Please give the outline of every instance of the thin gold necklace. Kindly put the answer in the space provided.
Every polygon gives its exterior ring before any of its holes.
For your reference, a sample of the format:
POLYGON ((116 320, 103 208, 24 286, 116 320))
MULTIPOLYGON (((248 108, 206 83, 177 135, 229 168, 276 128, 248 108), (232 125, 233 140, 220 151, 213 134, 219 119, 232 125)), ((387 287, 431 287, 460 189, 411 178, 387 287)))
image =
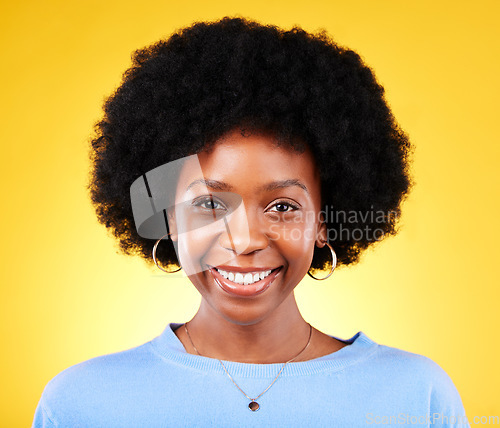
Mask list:
MULTIPOLYGON (((230 379, 234 384, 250 401, 248 408, 252 411, 257 411, 260 407, 259 403, 256 400, 262 396, 265 392, 271 388, 271 387, 276 381, 282 372, 284 368, 287 364, 295 359, 303 353, 309 345, 311 340, 312 332, 312 326, 308 323, 310 329, 308 341, 305 347, 293 358, 285 362, 281 368, 277 375, 269 386, 260 394, 254 398, 249 397, 237 384, 231 376, 227 370, 225 366, 220 359, 218 359, 224 370, 230 379)), ((187 335, 193 347, 197 354, 201 356, 201 355, 195 346, 192 340, 187 327, 187 321, 184 325, 187 335)))

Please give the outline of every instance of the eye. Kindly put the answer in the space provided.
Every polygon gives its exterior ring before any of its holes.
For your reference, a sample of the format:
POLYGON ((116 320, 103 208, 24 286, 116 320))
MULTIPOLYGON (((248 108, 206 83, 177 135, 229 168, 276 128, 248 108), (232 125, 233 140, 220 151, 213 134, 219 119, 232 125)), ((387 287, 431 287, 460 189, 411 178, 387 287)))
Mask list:
POLYGON ((300 208, 297 204, 294 204, 288 201, 279 201, 272 205, 268 211, 272 212, 276 212, 285 213, 297 210, 300 208))
POLYGON ((224 204, 222 202, 211 196, 206 196, 197 199, 193 201, 192 205, 195 206, 199 207, 203 209, 215 211, 213 210, 225 210, 226 208, 224 204))

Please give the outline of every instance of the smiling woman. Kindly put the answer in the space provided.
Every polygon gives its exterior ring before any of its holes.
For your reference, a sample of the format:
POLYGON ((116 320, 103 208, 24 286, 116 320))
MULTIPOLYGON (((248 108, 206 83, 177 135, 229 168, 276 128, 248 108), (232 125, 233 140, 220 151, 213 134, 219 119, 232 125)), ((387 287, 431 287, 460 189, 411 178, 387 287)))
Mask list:
MULTIPOLYGON (((227 360, 254 363, 275 363, 286 360, 309 335, 309 327, 301 317, 292 291, 307 273, 311 265, 315 246, 324 247, 326 242, 326 226, 320 220, 321 198, 319 173, 310 150, 299 151, 289 147, 279 147, 273 136, 261 132, 244 137, 238 127, 216 142, 212 148, 185 162, 177 182, 175 206, 183 208, 171 210, 169 225, 180 263, 203 298, 199 311, 189 324, 194 337, 216 338, 203 347, 205 355, 227 360), (204 228, 194 227, 200 217, 218 220, 219 228, 214 224, 204 228), (257 331, 263 329, 270 331, 263 336, 257 331), (276 326, 287 326, 277 332, 276 326), (242 326, 247 333, 242 335, 242 326), (238 207, 230 207, 236 202, 238 207)), ((341 348, 343 343, 314 329, 311 345, 296 361, 319 357, 341 348)), ((193 348, 181 328, 175 333, 187 349, 193 348)))
POLYGON ((439 415, 442 425, 449 426, 465 414, 459 394, 447 374, 428 358, 376 343, 361 331, 345 340, 312 327, 301 315, 293 291, 306 274, 318 279, 329 277, 337 266, 356 264, 362 251, 386 235, 394 234, 400 207, 412 184, 408 171, 411 146, 405 133, 398 127, 374 75, 355 52, 338 46, 323 33, 312 35, 298 28, 287 31, 239 18, 226 18, 213 23, 198 23, 135 53, 133 66, 125 73, 123 83, 107 101, 92 144, 91 196, 99 221, 112 230, 125 254, 137 254, 167 273, 182 268, 203 299, 195 316, 185 323, 169 323, 161 335, 137 348, 95 358, 66 369, 47 384, 36 411, 33 427, 70 426, 102 427, 255 426, 362 426, 402 414, 411 415, 429 426, 439 415))

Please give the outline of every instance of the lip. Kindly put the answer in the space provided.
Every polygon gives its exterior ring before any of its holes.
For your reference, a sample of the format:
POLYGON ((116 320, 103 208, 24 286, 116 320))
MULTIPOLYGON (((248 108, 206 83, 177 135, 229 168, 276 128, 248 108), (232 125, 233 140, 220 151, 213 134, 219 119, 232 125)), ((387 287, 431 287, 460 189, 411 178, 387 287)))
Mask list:
MULTIPOLYGON (((264 272, 270 270, 278 269, 278 268, 282 266, 276 267, 265 267, 261 268, 255 267, 243 267, 231 266, 223 265, 219 265, 215 267, 221 270, 228 271, 244 273, 255 272, 264 272)), ((211 267, 213 266, 208 266, 211 267)))
MULTIPOLYGON (((220 288, 229 294, 244 297, 252 297, 260 294, 267 290, 271 284, 281 272, 282 267, 276 268, 267 277, 252 284, 246 285, 240 285, 226 279, 212 266, 208 266, 210 272, 214 278, 215 282, 220 286, 220 288)), ((226 267, 228 270, 240 272, 259 272, 265 270, 272 270, 274 269, 244 268, 226 267)), ((221 266, 217 267, 222 270, 226 270, 221 266)))

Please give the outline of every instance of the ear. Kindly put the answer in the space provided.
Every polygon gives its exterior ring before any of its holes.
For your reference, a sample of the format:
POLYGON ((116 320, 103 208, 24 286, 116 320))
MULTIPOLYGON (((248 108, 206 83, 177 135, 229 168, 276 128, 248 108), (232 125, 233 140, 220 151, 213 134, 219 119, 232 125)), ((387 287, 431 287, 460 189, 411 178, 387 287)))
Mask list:
POLYGON ((318 230, 317 232, 315 245, 319 248, 320 248, 324 247, 327 241, 327 229, 326 224, 324 221, 323 217, 321 217, 320 222, 318 225, 318 230))
POLYGON ((175 215, 175 209, 176 208, 172 207, 167 209, 168 231, 169 229, 170 235, 170 239, 175 242, 178 240, 178 233, 175 215))

